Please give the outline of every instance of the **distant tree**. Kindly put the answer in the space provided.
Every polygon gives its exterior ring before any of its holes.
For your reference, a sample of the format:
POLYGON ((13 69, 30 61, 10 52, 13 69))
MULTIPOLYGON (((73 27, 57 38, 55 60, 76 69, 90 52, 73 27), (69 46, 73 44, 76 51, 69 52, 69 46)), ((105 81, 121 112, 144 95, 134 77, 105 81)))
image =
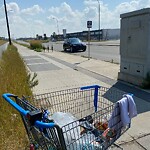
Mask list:
POLYGON ((42 35, 44 36, 44 40, 47 40, 47 38, 46 34, 42 35))
POLYGON ((56 40, 58 39, 56 38, 58 38, 56 33, 54 32, 53 31, 52 38, 56 40))
POLYGON ((39 39, 39 35, 37 33, 36 35, 36 39, 39 39))

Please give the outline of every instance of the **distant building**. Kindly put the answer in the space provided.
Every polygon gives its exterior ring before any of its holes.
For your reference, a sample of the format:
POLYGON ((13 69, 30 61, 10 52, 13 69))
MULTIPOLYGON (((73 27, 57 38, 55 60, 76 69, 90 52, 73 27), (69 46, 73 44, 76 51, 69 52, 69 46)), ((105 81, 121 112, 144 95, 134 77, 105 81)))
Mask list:
POLYGON ((102 33, 103 33, 102 35, 102 39, 105 40, 120 39, 120 29, 102 29, 102 33))
MULTIPOLYGON (((111 40, 116 39, 114 40, 119 39, 120 39, 120 29, 103 29, 99 30, 91 30, 90 33, 90 39, 93 40, 99 40, 99 38, 102 40, 111 40)), ((76 37, 81 39, 82 40, 88 40, 88 31, 83 31, 81 32, 67 33, 66 36, 66 38, 76 37)), ((57 35, 59 36, 59 40, 63 40, 64 36, 63 38, 63 34, 59 34, 61 35, 57 35)))

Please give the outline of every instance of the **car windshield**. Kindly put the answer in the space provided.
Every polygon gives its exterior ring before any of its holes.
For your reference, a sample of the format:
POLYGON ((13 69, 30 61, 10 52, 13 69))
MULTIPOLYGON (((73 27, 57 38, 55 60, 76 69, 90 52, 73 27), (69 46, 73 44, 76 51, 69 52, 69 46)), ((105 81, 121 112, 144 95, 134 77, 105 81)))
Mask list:
POLYGON ((70 38, 70 42, 74 44, 76 44, 81 43, 80 39, 76 38, 72 38, 71 40, 70 38))

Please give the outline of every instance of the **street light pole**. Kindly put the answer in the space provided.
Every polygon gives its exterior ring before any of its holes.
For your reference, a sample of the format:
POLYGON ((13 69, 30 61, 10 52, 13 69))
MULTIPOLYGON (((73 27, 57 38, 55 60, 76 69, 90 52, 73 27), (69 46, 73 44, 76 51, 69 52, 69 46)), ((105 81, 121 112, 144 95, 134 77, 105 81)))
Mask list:
POLYGON ((58 36, 59 34, 59 28, 58 23, 58 19, 53 17, 54 20, 55 18, 57 22, 57 26, 58 36))
POLYGON ((58 34, 59 36, 59 28, 58 23, 58 19, 55 20, 57 20, 57 24, 58 34))
POLYGON ((11 43, 10 32, 8 19, 7 12, 6 1, 4 0, 5 13, 6 19, 7 28, 8 32, 9 43, 11 46, 11 43))
POLYGON ((100 37, 100 32, 101 34, 100 29, 100 2, 101 1, 97 0, 98 1, 98 5, 99 17, 99 24, 98 22, 99 26, 98 24, 99 28, 99 42, 101 38, 100 37))

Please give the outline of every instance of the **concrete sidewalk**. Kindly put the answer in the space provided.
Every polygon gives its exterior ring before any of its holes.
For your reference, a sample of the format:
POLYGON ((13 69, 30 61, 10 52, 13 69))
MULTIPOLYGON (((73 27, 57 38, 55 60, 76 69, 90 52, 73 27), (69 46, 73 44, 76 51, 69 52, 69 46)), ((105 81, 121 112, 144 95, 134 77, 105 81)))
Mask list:
MULTIPOLYGON (((78 56, 60 52, 56 52, 56 51, 48 53, 43 53, 45 52, 38 53, 34 51, 28 49, 19 45, 16 45, 19 52, 25 61, 28 67, 31 72, 37 72, 38 75, 39 85, 33 89, 34 94, 39 94, 53 91, 71 88, 76 87, 84 86, 94 84, 98 84, 107 87, 112 88, 113 86, 118 84, 117 77, 119 70, 119 65, 111 63, 98 60, 92 60, 94 59, 89 60, 85 58, 78 56)), ((137 107, 138 112, 138 116, 132 119, 131 128, 116 142, 125 150, 131 149, 136 150, 146 150, 144 149, 150 150, 150 102, 146 100, 143 94, 142 96, 144 97, 138 96, 139 91, 133 86, 128 85, 126 90, 130 89, 134 89, 136 96, 134 97, 137 107)), ((117 150, 118 148, 115 147, 111 149, 117 150)))

